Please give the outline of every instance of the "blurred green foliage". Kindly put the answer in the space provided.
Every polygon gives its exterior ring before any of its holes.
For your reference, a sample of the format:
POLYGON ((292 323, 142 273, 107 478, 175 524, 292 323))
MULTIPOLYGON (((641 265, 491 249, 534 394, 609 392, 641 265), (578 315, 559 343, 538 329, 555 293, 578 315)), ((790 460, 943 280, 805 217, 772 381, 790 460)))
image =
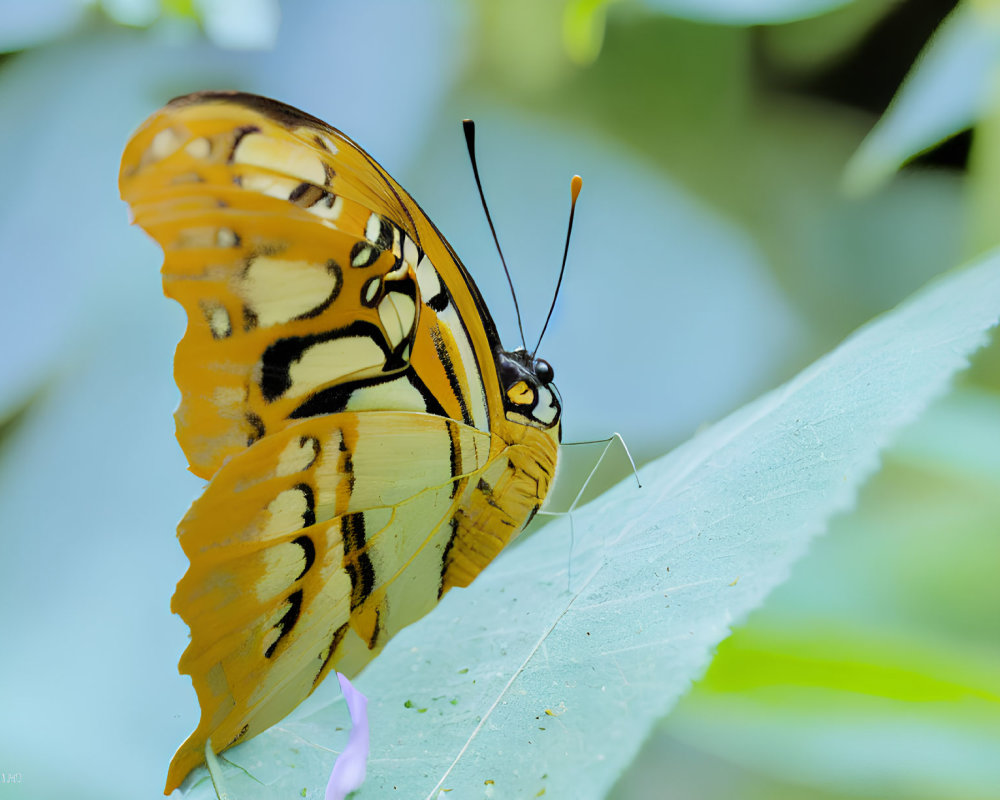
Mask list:
MULTIPOLYGON (((194 695, 173 670, 186 633, 168 611, 167 597, 185 565, 170 531, 199 487, 186 476, 172 436, 169 353, 181 330, 180 314, 159 297, 156 249, 129 228, 115 189, 118 155, 133 127, 174 94, 205 88, 238 88, 276 96, 330 121, 363 143, 422 203, 472 269, 509 344, 514 340, 509 301, 467 173, 457 120, 479 118, 481 170, 532 332, 544 316, 557 269, 571 173, 585 178, 566 288, 544 346, 565 398, 567 440, 597 439, 619 429, 641 460, 648 460, 797 370, 924 282, 1000 241, 1000 8, 992 2, 680 2, 584 0, 309 2, 178 0, 0 2, 0 161, 8 190, 0 197, 1 291, 0 428, 0 558, 9 576, 0 592, 9 651, 0 670, 0 770, 32 773, 37 783, 2 788, 12 796, 117 797, 107 782, 110 753, 120 752, 121 797, 157 789, 170 750, 192 727, 194 695), (54 749, 66 776, 50 774, 54 749)), ((977 784, 977 730, 1000 725, 995 676, 1000 665, 996 451, 1000 435, 1000 346, 981 353, 958 394, 935 409, 892 454, 855 513, 840 519, 763 609, 721 649, 707 677, 669 719, 616 790, 619 797, 1000 797, 1000 788, 977 784)), ((628 473, 621 462, 599 475, 606 486, 628 473)))

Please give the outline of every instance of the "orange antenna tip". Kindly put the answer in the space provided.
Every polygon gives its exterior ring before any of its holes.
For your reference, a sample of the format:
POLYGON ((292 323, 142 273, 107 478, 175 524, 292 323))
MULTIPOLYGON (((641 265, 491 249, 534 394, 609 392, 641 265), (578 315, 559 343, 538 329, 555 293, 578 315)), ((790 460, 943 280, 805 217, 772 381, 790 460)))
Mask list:
POLYGON ((575 174, 571 180, 571 206, 562 263, 553 298, 550 308, 537 343, 532 354, 533 359, 539 347, 553 313, 563 278, 568 254, 568 250, 575 212, 575 206, 582 187, 582 178, 575 174))

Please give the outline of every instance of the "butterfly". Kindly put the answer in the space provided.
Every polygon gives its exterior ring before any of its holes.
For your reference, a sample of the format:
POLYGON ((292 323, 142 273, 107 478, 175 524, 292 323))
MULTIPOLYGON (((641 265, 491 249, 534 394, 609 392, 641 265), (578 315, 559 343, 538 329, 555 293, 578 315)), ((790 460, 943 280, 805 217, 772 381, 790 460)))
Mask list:
POLYGON ((203 760, 207 743, 216 753, 258 734, 290 713, 333 669, 352 677, 401 629, 427 614, 449 589, 467 586, 537 513, 555 476, 562 406, 550 364, 523 349, 505 350, 477 286, 447 241, 410 195, 362 148, 338 130, 284 103, 244 93, 204 92, 177 98, 151 116, 130 139, 122 158, 120 188, 136 222, 164 249, 163 290, 186 310, 188 326, 175 354, 175 378, 183 399, 175 415, 177 438, 195 474, 209 481, 178 527, 178 538, 191 564, 177 586, 171 607, 190 627, 191 637, 178 668, 191 677, 202 710, 199 724, 172 759, 165 787, 168 794, 203 760))

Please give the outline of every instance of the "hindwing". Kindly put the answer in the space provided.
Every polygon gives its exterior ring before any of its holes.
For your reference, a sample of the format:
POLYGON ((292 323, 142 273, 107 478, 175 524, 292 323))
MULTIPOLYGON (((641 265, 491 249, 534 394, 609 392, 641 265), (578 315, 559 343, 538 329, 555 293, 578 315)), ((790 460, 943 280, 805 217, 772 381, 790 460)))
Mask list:
POLYGON ((376 655, 393 634, 430 611, 443 591, 442 563, 468 495, 506 447, 487 432, 443 417, 416 412, 383 412, 327 414, 298 421, 234 456, 219 471, 179 525, 179 539, 192 565, 178 586, 171 606, 191 627, 191 642, 180 661, 181 671, 191 674, 202 710, 201 724, 175 755, 167 785, 174 786, 202 759, 207 737, 218 750, 255 735, 281 719, 316 687, 332 666, 351 677, 376 655))
POLYGON ((346 136, 316 119, 274 101, 243 94, 212 93, 182 97, 152 116, 132 139, 122 159, 121 188, 136 221, 164 248, 164 292, 184 305, 189 323, 175 360, 175 376, 183 398, 176 415, 178 437, 194 473, 209 479, 225 460, 292 420, 321 413, 367 409, 410 409, 442 414, 489 431, 491 418, 502 414, 493 352, 498 344, 494 327, 476 289, 450 248, 410 196, 346 136))

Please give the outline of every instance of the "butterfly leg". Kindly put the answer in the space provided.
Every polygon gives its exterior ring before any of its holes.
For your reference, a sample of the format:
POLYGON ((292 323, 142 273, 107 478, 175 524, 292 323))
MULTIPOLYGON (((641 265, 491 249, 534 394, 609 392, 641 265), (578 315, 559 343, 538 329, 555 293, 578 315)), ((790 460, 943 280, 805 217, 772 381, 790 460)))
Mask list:
POLYGON ((578 507, 592 479, 597 472, 612 446, 617 441, 621 446, 630 464, 638 488, 642 489, 642 486, 634 460, 623 438, 619 433, 615 432, 607 439, 562 443, 561 447, 600 444, 605 445, 594 465, 590 470, 569 506, 565 511, 541 510, 537 513, 552 516, 556 516, 570 513, 578 507))
POLYGON ((599 469, 614 442, 619 442, 632 468, 638 488, 642 487, 634 460, 623 438, 618 432, 614 432, 608 439, 577 442, 563 443, 563 446, 598 444, 605 444, 600 455, 578 491, 568 509, 561 511, 539 510, 538 515, 554 516, 568 516, 570 527, 570 542, 567 569, 567 589, 570 589, 572 580, 572 554, 575 538, 573 512, 578 506, 588 487, 590 482, 599 469))

